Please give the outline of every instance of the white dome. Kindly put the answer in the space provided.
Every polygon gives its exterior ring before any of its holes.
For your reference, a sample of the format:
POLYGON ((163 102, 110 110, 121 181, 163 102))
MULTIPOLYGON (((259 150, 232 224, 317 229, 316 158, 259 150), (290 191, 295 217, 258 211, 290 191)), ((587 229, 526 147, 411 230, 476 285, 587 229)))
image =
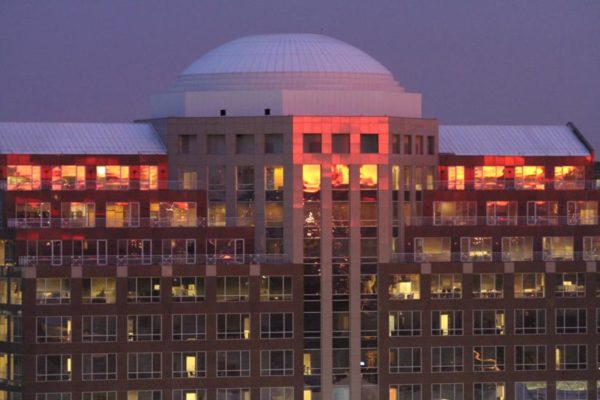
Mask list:
POLYGON ((181 75, 233 73, 259 73, 298 72, 336 73, 382 74, 391 75, 390 71, 376 60, 361 50, 337 39, 317 34, 270 34, 244 37, 228 42, 205 54, 187 68, 181 75))

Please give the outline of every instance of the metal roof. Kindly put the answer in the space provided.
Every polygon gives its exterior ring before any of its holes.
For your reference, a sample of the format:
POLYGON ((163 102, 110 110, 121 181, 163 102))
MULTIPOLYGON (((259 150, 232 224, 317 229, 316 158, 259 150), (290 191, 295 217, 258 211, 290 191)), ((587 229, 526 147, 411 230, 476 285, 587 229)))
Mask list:
POLYGON ((41 123, 19 122, 0 122, 0 154, 113 154, 117 155, 146 154, 166 154, 166 149, 155 130, 150 124, 134 123, 41 123))
POLYGON ((472 156, 478 155, 521 156, 587 156, 591 154, 587 147, 572 129, 566 125, 552 126, 512 126, 508 125, 488 126, 484 125, 460 126, 445 125, 439 127, 439 153, 472 156))

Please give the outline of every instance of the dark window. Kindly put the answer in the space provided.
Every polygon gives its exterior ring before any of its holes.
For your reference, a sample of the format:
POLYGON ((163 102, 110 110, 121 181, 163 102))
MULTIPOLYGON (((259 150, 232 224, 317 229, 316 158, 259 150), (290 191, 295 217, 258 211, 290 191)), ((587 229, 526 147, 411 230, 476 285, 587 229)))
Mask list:
POLYGON ((360 139, 361 153, 378 153, 378 134, 361 134, 360 139))
POLYGON ((283 134, 265 134, 265 148, 263 152, 273 154, 277 153, 278 154, 283 152, 283 134))
POLYGON ((321 134, 303 134, 303 147, 304 153, 322 153, 321 140, 321 134))
POLYGON ((226 148, 225 135, 207 135, 207 154, 220 155, 226 153, 226 148))
POLYGON ((226 116, 226 111, 225 109, 221 109, 220 112, 220 116, 226 116))
POLYGON ((409 155, 412 154, 412 136, 410 135, 404 135, 403 138, 403 152, 405 155, 409 155))
POLYGON ((350 134, 332 134, 332 153, 341 153, 345 154, 350 153, 350 134))
POLYGON ((236 154, 254 154, 254 136, 249 134, 237 134, 236 137, 236 154))
POLYGON ((265 116, 269 116, 271 113, 271 112, 270 108, 265 108, 264 110, 264 114, 265 116))
POLYGON ((401 152, 401 135, 396 134, 392 134, 394 135, 391 135, 391 152, 394 154, 400 154, 401 152))
POLYGON ((433 136, 427 136, 427 154, 430 155, 434 155, 435 153, 435 137, 433 136))
POLYGON ((191 153, 194 149, 196 144, 196 135, 178 135, 178 153, 181 154, 187 154, 191 153))
POLYGON ((419 135, 416 136, 415 147, 415 154, 419 155, 423 155, 424 153, 424 149, 423 136, 419 135))

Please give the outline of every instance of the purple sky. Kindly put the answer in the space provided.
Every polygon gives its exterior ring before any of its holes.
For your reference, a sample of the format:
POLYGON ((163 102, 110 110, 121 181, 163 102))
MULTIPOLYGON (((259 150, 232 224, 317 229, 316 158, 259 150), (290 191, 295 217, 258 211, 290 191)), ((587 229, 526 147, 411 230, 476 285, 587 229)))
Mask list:
POLYGON ((292 32, 324 33, 359 47, 383 63, 407 90, 423 93, 424 117, 438 117, 442 124, 561 124, 573 120, 596 148, 600 150, 600 0, 544 1, 447 1, 283 0, 61 1, 0 0, 0 121, 126 121, 149 117, 149 96, 166 89, 183 69, 205 52, 231 39, 257 33, 292 32))

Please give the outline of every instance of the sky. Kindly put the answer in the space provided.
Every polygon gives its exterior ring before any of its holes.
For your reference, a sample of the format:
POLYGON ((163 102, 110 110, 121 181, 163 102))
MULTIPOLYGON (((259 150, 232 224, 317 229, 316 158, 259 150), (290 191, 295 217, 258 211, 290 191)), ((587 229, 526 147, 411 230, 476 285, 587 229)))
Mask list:
POLYGON ((320 33, 340 39, 365 51, 386 66, 406 90, 423 93, 423 117, 438 118, 441 124, 562 124, 573 121, 596 149, 600 149, 600 1, 510 0, 437 1, 423 0, 163 0, 43 1, 0 0, 0 121, 77 121, 122 122, 150 117, 150 95, 166 90, 186 67, 206 52, 232 39, 251 34, 293 32, 320 33))

